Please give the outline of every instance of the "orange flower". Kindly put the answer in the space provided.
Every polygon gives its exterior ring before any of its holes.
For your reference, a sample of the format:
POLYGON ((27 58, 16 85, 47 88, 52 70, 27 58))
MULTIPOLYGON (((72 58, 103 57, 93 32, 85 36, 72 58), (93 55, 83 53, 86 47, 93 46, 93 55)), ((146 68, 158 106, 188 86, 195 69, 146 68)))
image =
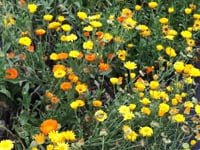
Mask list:
POLYGON ((68 78, 71 82, 75 83, 78 82, 79 79, 77 75, 76 77, 76 75, 72 73, 73 74, 69 74, 68 78))
POLYGON ((102 101, 98 100, 93 100, 93 105, 94 107, 98 107, 102 106, 102 101))
POLYGON ((26 58, 26 54, 23 53, 19 55, 19 59, 21 60, 25 60, 26 58))
POLYGON ((110 53, 106 56, 108 56, 108 59, 112 60, 114 57, 115 56, 114 53, 110 53))
POLYGON ((89 37, 90 36, 90 32, 87 31, 82 34, 86 37, 89 37))
POLYGON ((52 93, 48 91, 46 91, 45 96, 48 98, 52 98, 53 97, 53 93, 52 93))
POLYGON ((36 29, 35 32, 36 35, 43 35, 47 32, 43 29, 36 29))
POLYGON ((45 142, 45 138, 44 134, 40 134, 42 133, 39 134, 35 134, 33 137, 37 144, 41 145, 42 144, 45 142))
POLYGON ((100 71, 108 71, 110 69, 110 65, 105 63, 100 63, 99 66, 98 66, 100 71))
POLYGON ((68 54, 63 52, 62 53, 58 53, 58 59, 63 60, 64 60, 68 58, 68 54))
POLYGON ((85 56, 85 60, 89 61, 90 62, 91 62, 95 60, 96 60, 96 54, 94 53, 90 54, 86 54, 85 56))
POLYGON ((76 91, 80 94, 86 92, 88 89, 87 85, 83 83, 84 84, 79 83, 81 84, 77 84, 75 88, 76 91))
POLYGON ((59 69, 66 71, 66 67, 64 65, 58 64, 56 65, 54 65, 53 68, 53 72, 54 72, 59 69))
POLYGON ((20 5, 25 6, 27 5, 25 0, 19 0, 20 5))
POLYGON ((58 129, 59 125, 57 121, 53 119, 48 119, 44 121, 43 121, 40 126, 40 130, 44 135, 48 135, 51 131, 56 131, 58 129))
POLYGON ((35 48, 35 47, 31 45, 32 46, 28 46, 27 49, 27 51, 32 52, 34 52, 35 48))
POLYGON ((72 87, 70 82, 64 82, 60 84, 60 88, 65 91, 70 90, 72 87))
POLYGON ((10 79, 16 79, 18 76, 18 71, 14 68, 8 68, 7 70, 6 68, 6 73, 5 78, 10 79))
POLYGON ((11 51, 12 52, 8 52, 7 55, 10 59, 14 58, 15 57, 15 53, 11 51))
POLYGON ((54 97, 51 97, 51 103, 56 104, 54 103, 58 103, 60 99, 56 96, 52 96, 54 97))
POLYGON ((120 22, 123 22, 125 19, 125 17, 120 16, 116 19, 120 22))

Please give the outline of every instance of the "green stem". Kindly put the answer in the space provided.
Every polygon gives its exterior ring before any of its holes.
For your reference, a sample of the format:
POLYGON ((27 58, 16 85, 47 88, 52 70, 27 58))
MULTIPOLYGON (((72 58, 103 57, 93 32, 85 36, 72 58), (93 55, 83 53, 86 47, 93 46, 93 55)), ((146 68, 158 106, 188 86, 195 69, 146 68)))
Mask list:
POLYGON ((104 144, 105 140, 103 135, 102 140, 102 150, 104 150, 104 144))

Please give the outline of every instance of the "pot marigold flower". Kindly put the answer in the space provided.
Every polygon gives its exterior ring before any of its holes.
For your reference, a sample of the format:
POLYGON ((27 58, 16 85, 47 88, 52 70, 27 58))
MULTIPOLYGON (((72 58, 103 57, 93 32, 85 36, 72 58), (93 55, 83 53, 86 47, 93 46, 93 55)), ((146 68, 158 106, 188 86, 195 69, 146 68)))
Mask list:
POLYGON ((67 32, 71 30, 71 26, 68 24, 64 24, 60 27, 64 30, 63 31, 67 32))
POLYGON ((18 77, 18 73, 17 69, 13 68, 7 68, 5 72, 6 73, 5 78, 10 79, 16 79, 18 77))
POLYGON ((1 140, 0 143, 0 150, 12 150, 14 147, 14 142, 8 139, 4 140, 1 140))
POLYGON ((131 18, 128 18, 124 20, 122 24, 123 28, 130 30, 130 29, 134 29, 136 26, 137 22, 131 18))
POLYGON ((59 60, 64 60, 68 58, 68 53, 62 52, 57 54, 59 60))
POLYGON ((147 115, 150 115, 151 113, 151 109, 147 107, 142 107, 141 110, 141 112, 147 115))
POLYGON ((153 9, 157 7, 158 5, 158 3, 156 2, 152 2, 154 1, 150 2, 149 1, 148 6, 153 9))
POLYGON ((102 23, 98 21, 90 21, 89 24, 93 26, 91 27, 98 28, 102 26, 102 23))
POLYGON ((37 11, 37 5, 35 4, 28 4, 28 8, 29 12, 33 14, 34 13, 37 11))
POLYGON ((41 134, 35 134, 33 137, 37 144, 41 145, 42 144, 45 142, 45 135, 40 133, 41 134))
POLYGON ((43 29, 36 29, 35 32, 36 35, 43 35, 47 32, 43 29))
POLYGON ((56 96, 52 96, 54 97, 51 97, 50 102, 51 100, 51 103, 55 104, 59 102, 60 99, 56 96))
POLYGON ((32 42, 32 40, 30 38, 25 36, 26 37, 21 37, 18 41, 19 44, 25 46, 30 46, 32 42))
POLYGON ((87 41, 83 43, 83 48, 88 50, 92 50, 94 45, 94 43, 90 40, 87 41))
POLYGON ((169 7, 171 8, 168 8, 168 13, 173 13, 174 12, 174 8, 173 7, 169 7))
POLYGON ((77 15, 81 20, 84 20, 88 18, 87 14, 84 12, 78 12, 77 15))
POLYGON ((190 8, 185 8, 184 10, 185 14, 189 15, 190 14, 192 13, 192 9, 190 8))
POLYGON ((194 67, 189 70, 189 75, 192 77, 199 77, 200 75, 200 69, 194 67))
POLYGON ((100 71, 108 71, 110 69, 110 65, 105 63, 100 63, 99 66, 98 66, 100 71))
POLYGON ((86 92, 88 90, 88 86, 87 85, 83 83, 83 84, 80 83, 75 86, 75 90, 80 94, 86 92))
POLYGON ((70 90, 72 87, 70 82, 64 82, 60 84, 60 88, 65 91, 70 90))
POLYGON ((192 33, 189 31, 182 31, 181 34, 182 37, 186 39, 190 39, 192 37, 192 33))
POLYGON ((151 127, 145 126, 144 127, 140 127, 139 132, 143 137, 149 137, 153 135, 153 129, 151 127))
POLYGON ((61 78, 65 77, 66 73, 66 71, 62 69, 57 69, 53 74, 55 78, 61 78))
POLYGON ((133 62, 129 61, 128 61, 124 63, 124 67, 128 69, 129 70, 133 70, 137 68, 137 64, 133 62))
POLYGON ((59 15, 61 16, 57 16, 59 17, 57 18, 59 22, 61 22, 65 21, 65 16, 59 15))
POLYGON ((68 143, 60 142, 62 143, 57 143, 57 144, 54 148, 54 150, 70 150, 69 144, 68 143))
POLYGON ((173 66, 176 71, 176 72, 181 73, 184 69, 185 65, 184 67, 184 62, 182 61, 178 61, 176 62, 175 62, 173 66))
POLYGON ((177 115, 173 116, 173 118, 176 122, 180 123, 185 121, 185 118, 183 114, 175 114, 177 115))
POLYGON ((149 85, 150 89, 152 90, 156 90, 159 86, 159 82, 157 81, 151 81, 149 85))
POLYGON ((174 49, 170 47, 167 47, 165 51, 167 55, 171 57, 175 57, 177 55, 174 49))
POLYGON ((159 21, 161 24, 167 24, 168 22, 168 18, 162 17, 164 18, 160 18, 159 21))
POLYGON ((147 105, 151 103, 150 99, 149 99, 145 97, 139 101, 144 105, 147 105))
POLYGON ((78 58, 80 56, 80 52, 77 50, 71 50, 69 53, 69 57, 76 58, 78 58))
POLYGON ((62 142, 64 142, 64 138, 61 132, 60 134, 58 131, 51 131, 50 133, 49 131, 48 137, 51 141, 51 142, 56 144, 62 142))
POLYGON ((138 135, 135 131, 131 131, 131 132, 124 133, 124 138, 131 141, 136 141, 136 140, 138 136, 138 135))
POLYGON ((76 139, 76 135, 73 131, 69 130, 62 132, 62 134, 65 139, 65 140, 70 141, 75 141, 76 139))
POLYGON ((49 29, 56 29, 60 27, 61 25, 61 23, 59 22, 54 21, 54 22, 49 23, 48 28, 49 29))
POLYGON ((40 126, 40 130, 44 135, 48 135, 51 131, 55 131, 59 128, 59 124, 58 124, 57 120, 52 119, 48 119, 44 121, 43 121, 40 126))
POLYGON ((60 69, 66 71, 67 69, 64 65, 58 64, 57 64, 53 66, 53 72, 55 72, 55 71, 60 69))
POLYGON ((135 9, 136 11, 140 11, 142 7, 141 5, 135 5, 135 9))
POLYGON ((125 61, 127 54, 126 50, 118 50, 117 53, 119 59, 123 61, 125 61))
POLYGON ((163 50, 164 49, 163 45, 159 44, 157 45, 156 46, 156 50, 159 51, 163 50))
POLYGON ((102 105, 102 101, 98 100, 93 100, 92 104, 93 104, 94 107, 101 107, 102 105))
POLYGON ((43 19, 46 21, 52 21, 53 17, 53 15, 47 14, 43 16, 43 19))
POLYGON ((68 78, 71 82, 76 83, 77 83, 79 79, 78 76, 72 73, 68 75, 68 78))
POLYGON ((90 54, 86 54, 85 56, 85 60, 91 62, 96 60, 96 54, 94 53, 90 54))
POLYGON ((96 111, 94 115, 96 120, 102 122, 106 119, 107 119, 107 113, 102 110, 97 110, 99 111, 96 111))

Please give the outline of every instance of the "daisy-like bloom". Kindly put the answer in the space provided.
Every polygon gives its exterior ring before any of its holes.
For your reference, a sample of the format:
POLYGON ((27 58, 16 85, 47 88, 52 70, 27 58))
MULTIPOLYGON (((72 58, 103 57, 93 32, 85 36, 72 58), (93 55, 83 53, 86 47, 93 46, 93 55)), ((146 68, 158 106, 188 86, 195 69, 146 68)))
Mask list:
POLYGON ((18 73, 17 69, 13 68, 7 68, 5 72, 6 73, 5 78, 10 79, 16 79, 18 77, 18 73))
POLYGON ((73 41, 77 40, 78 37, 74 34, 72 32, 72 34, 65 36, 67 35, 62 35, 60 38, 61 41, 64 42, 75 42, 73 41))
POLYGON ((55 78, 62 78, 66 76, 66 71, 62 69, 58 69, 54 71, 53 74, 55 78))
POLYGON ((44 135, 48 135, 51 131, 55 131, 59 128, 59 124, 58 124, 57 120, 51 119, 46 119, 48 120, 44 120, 41 124, 40 126, 40 130, 44 135))
POLYGON ((167 47, 165 51, 168 56, 171 57, 175 57, 177 55, 175 51, 172 47, 167 47))
POLYGON ((176 72, 180 73, 184 70, 185 66, 183 61, 176 61, 173 66, 176 71, 176 72))
POLYGON ((148 115, 152 114, 151 113, 151 109, 147 107, 142 107, 141 110, 142 113, 148 115))
POLYGON ((60 89, 64 90, 65 91, 70 90, 72 87, 71 82, 64 82, 60 84, 60 89))
POLYGON ((105 63, 100 63, 98 67, 100 71, 108 71, 110 69, 110 65, 105 63))
POLYGON ((120 60, 125 61, 127 55, 127 51, 125 50, 118 50, 117 53, 117 55, 120 60))
POLYGON ((151 81, 149 85, 150 89, 152 90, 156 90, 159 86, 159 82, 157 81, 151 81))
POLYGON ((77 101, 74 101, 70 103, 70 107, 75 110, 79 107, 79 105, 77 101))
MULTIPOLYGON (((124 122, 126 120, 131 120, 136 117, 135 116, 133 113, 133 112, 129 111, 129 112, 122 114, 124 122)), ((129 110, 130 110, 130 109, 129 108, 129 110)))
POLYGON ((97 28, 102 27, 102 23, 98 21, 90 21, 89 23, 92 27, 97 28))
POLYGON ((59 102, 61 100, 56 96, 54 96, 50 98, 51 103, 55 104, 59 102))
POLYGON ((150 99, 145 97, 139 101, 144 105, 147 105, 151 103, 150 99))
POLYGON ((122 8, 121 15, 121 16, 125 18, 129 18, 133 17, 133 11, 128 8, 124 8, 123 10, 122 8))
POLYGON ((68 78, 71 82, 76 83, 79 81, 79 77, 73 73, 70 73, 68 76, 68 78))
POLYGON ((146 87, 145 83, 140 81, 136 81, 134 85, 135 85, 135 86, 140 92, 144 91, 146 87))
POLYGON ((43 29, 36 29, 35 32, 36 35, 43 35, 47 32, 43 29))
POLYGON ((76 58, 78 58, 80 56, 80 52, 77 50, 71 50, 69 53, 69 57, 76 58))
POLYGON ((54 21, 48 24, 48 29, 56 29, 60 27, 61 25, 61 23, 59 22, 54 21))
POLYGON ((91 20, 97 20, 101 18, 101 14, 96 14, 94 15, 88 16, 88 19, 91 20))
POLYGON ((37 5, 35 4, 28 4, 28 8, 29 12, 33 14, 34 13, 37 11, 37 5))
POLYGON ((85 56, 85 60, 91 62, 96 60, 96 54, 94 53, 90 54, 86 54, 85 56))
POLYGON ((144 127, 140 127, 139 132, 143 137, 151 137, 153 134, 153 129, 151 127, 145 126, 144 127))
POLYGON ((148 6, 153 9, 157 7, 158 5, 158 3, 153 1, 151 2, 150 3, 149 1, 148 6))
POLYGON ((138 135, 135 131, 131 131, 131 132, 124 133, 124 138, 128 140, 133 141, 133 142, 136 141, 136 140, 138 136, 138 135))
POLYGON ((124 63, 124 67, 128 69, 129 70, 133 70, 137 68, 137 64, 134 62, 128 61, 124 63))
POLYGON ((68 24, 64 24, 60 27, 64 30, 63 31, 67 32, 70 31, 72 27, 70 27, 72 26, 68 24))
POLYGON ((160 18, 159 21, 161 24, 167 24, 168 22, 168 18, 162 17, 164 18, 160 18))
POLYGON ((76 135, 72 130, 68 130, 63 132, 62 133, 62 134, 65 140, 70 141, 75 141, 76 139, 76 135))
POLYGON ((173 13, 174 12, 174 8, 173 7, 169 7, 171 8, 168 8, 168 13, 173 13))
POLYGON ((46 21, 52 21, 53 17, 53 15, 47 14, 43 16, 43 19, 46 21))
POLYGON ((57 143, 57 144, 54 149, 55 150, 70 150, 69 144, 67 143, 61 142, 63 143, 57 143))
POLYGON ((56 144, 62 142, 64 142, 65 139, 62 133, 60 133, 57 131, 51 131, 50 133, 49 131, 48 137, 51 141, 51 142, 56 144))
POLYGON ((25 46, 30 46, 32 42, 32 41, 29 37, 25 36, 26 37, 21 37, 18 41, 19 44, 25 46))
POLYGON ((80 83, 75 86, 75 90, 80 94, 88 91, 88 86, 87 85, 83 83, 80 83))
POLYGON ((158 114, 160 117, 164 116, 164 114, 168 112, 170 110, 170 106, 168 104, 164 103, 160 103, 159 105, 159 109, 158 114))
POLYGON ((136 11, 140 11, 142 7, 141 5, 135 5, 135 9, 136 11))
POLYGON ((200 105, 198 104, 196 105, 195 106, 195 111, 198 116, 200 116, 200 105))
POLYGON ((89 31, 87 32, 93 31, 93 27, 90 25, 89 25, 85 27, 84 26, 83 31, 89 31))
POLYGON ((60 60, 64 60, 68 58, 68 53, 62 52, 60 53, 58 53, 58 59, 60 60))
POLYGON ((59 59, 58 54, 53 52, 52 54, 51 52, 50 59, 50 60, 54 60, 55 61, 59 59))
POLYGON ((185 14, 189 14, 188 15, 192 13, 192 9, 190 8, 185 8, 184 10, 185 14))
POLYGON ((135 110, 136 106, 136 104, 132 103, 130 105, 129 103, 129 108, 131 111, 135 110))
POLYGON ((130 30, 130 29, 134 29, 136 26, 137 22, 131 18, 128 18, 124 20, 122 24, 123 28, 130 30))
POLYGON ((40 133, 41 134, 35 134, 33 137, 36 143, 40 145, 44 143, 45 141, 45 135, 40 133))
POLYGON ((189 31, 185 30, 186 31, 181 31, 181 36, 186 39, 191 39, 192 35, 193 34, 189 31))
POLYGON ((83 48, 88 50, 92 50, 94 45, 94 43, 90 40, 86 41, 83 43, 83 48))
POLYGON ((93 104, 94 107, 101 107, 103 103, 101 102, 103 101, 97 100, 93 100, 92 104, 93 104))
POLYGON ((46 150, 54 150, 54 145, 53 144, 49 144, 46 146, 46 150))
POLYGON ((97 110, 94 115, 96 120, 102 122, 106 119, 107 119, 107 113, 102 110, 97 110))
POLYGON ((191 77, 199 77, 200 75, 200 70, 197 68, 194 67, 190 69, 189 74, 191 77))
POLYGON ((0 142, 0 150, 12 150, 14 147, 14 142, 8 139, 6 139, 1 141, 0 142))
POLYGON ((183 114, 176 114, 173 118, 176 122, 181 123, 181 122, 185 122, 185 118, 183 114))
POLYGON ((118 109, 118 111, 120 114, 124 114, 130 112, 130 108, 129 107, 125 105, 121 105, 118 109))
POLYGON ((61 22, 65 21, 65 16, 61 15, 59 16, 57 17, 59 18, 57 18, 59 22, 61 22))
POLYGON ((81 20, 86 20, 88 17, 86 13, 84 12, 78 12, 77 15, 81 20))

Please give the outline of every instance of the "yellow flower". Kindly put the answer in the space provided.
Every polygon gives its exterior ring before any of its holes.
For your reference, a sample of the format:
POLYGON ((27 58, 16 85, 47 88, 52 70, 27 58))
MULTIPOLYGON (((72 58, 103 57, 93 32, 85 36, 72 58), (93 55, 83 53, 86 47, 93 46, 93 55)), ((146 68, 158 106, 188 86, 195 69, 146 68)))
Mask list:
POLYGON ((184 62, 182 61, 176 61, 173 66, 176 71, 176 72, 181 73, 184 69, 184 62))
POLYGON ((83 31, 93 31, 93 27, 89 25, 85 27, 84 26, 83 31))
POLYGON ((127 54, 126 50, 118 50, 117 53, 119 59, 123 61, 125 61, 127 54))
POLYGON ((69 57, 76 58, 78 58, 80 56, 80 52, 77 50, 71 50, 69 53, 69 57))
POLYGON ((98 107, 102 106, 103 102, 102 104, 102 101, 98 100, 93 100, 93 102, 92 102, 94 107, 98 107))
POLYGON ((189 74, 191 77, 199 77, 200 75, 200 70, 197 68, 194 67, 190 69, 189 74))
POLYGON ((45 142, 45 135, 43 134, 35 134, 33 137, 37 144, 41 145, 42 144, 45 142))
POLYGON ((137 105, 132 103, 130 104, 129 105, 129 109, 133 111, 134 109, 135 111, 136 106, 137 105))
POLYGON ((144 98, 140 100, 141 103, 145 105, 147 105, 151 103, 151 102, 148 98, 144 97, 144 98))
POLYGON ((49 29, 58 29, 61 25, 61 23, 59 22, 54 22, 56 21, 49 23, 48 28, 49 29))
POLYGON ((158 3, 156 2, 152 2, 154 1, 150 2, 149 1, 148 6, 153 9, 157 7, 158 5, 158 3))
POLYGON ((66 73, 66 71, 62 69, 58 69, 54 71, 54 77, 57 78, 61 78, 65 77, 66 73))
POLYGON ((92 50, 94 45, 94 43, 90 40, 87 41, 83 43, 83 48, 88 50, 92 50))
POLYGON ((93 26, 92 27, 98 28, 102 26, 102 23, 98 21, 90 21, 89 24, 93 26))
POLYGON ((192 146, 196 145, 197 141, 193 139, 193 140, 190 141, 190 143, 192 146))
POLYGON ((49 144, 46 146, 46 150, 54 150, 54 148, 53 144, 49 144))
POLYGON ((31 150, 38 150, 38 148, 36 147, 32 147, 31 150))
POLYGON ((168 104, 164 103, 160 103, 159 106, 159 110, 163 111, 165 113, 169 111, 170 107, 168 104))
POLYGON ((129 70, 133 70, 137 68, 137 64, 133 62, 129 61, 128 61, 124 63, 124 67, 128 69, 129 70))
POLYGON ((60 142, 62 143, 57 143, 54 149, 55 150, 70 150, 69 145, 68 143, 60 142))
POLYGON ((77 109, 79 107, 79 103, 77 101, 73 101, 72 103, 71 101, 70 107, 73 109, 77 109))
POLYGON ((114 85, 118 83, 118 78, 114 77, 111 77, 110 80, 110 82, 114 85))
POLYGON ((149 137, 153 135, 153 129, 151 127, 145 126, 144 127, 140 127, 139 132, 143 137, 149 137))
POLYGON ((60 134, 58 131, 52 131, 48 134, 48 138, 52 141, 50 142, 55 143, 64 142, 64 138, 61 132, 60 134))
POLYGON ((135 5, 135 10, 137 11, 141 10, 142 6, 140 5, 135 5))
POLYGON ((84 20, 88 18, 86 13, 84 12, 78 12, 77 15, 81 20, 84 20))
POLYGON ((185 14, 191 14, 192 13, 192 9, 190 8, 185 8, 184 10, 185 14))
POLYGON ((135 84, 134 84, 136 88, 140 91, 144 91, 146 87, 145 83, 141 82, 137 82, 139 81, 135 82, 135 84))
POLYGON ((160 44, 156 45, 157 52, 158 51, 160 51, 164 49, 163 45, 160 44))
POLYGON ((0 150, 12 150, 14 147, 14 143, 13 145, 14 142, 8 139, 4 140, 1 140, 0 143, 0 150))
POLYGON ((58 54, 54 53, 51 53, 50 58, 50 60, 54 60, 55 61, 59 59, 59 58, 58 54))
POLYGON ((151 81, 149 85, 150 89, 152 90, 156 90, 159 86, 159 82, 157 81, 151 81))
POLYGON ((177 55, 175 51, 172 47, 167 47, 165 51, 167 55, 171 57, 175 57, 177 55))
POLYGON ((64 24, 60 27, 65 31, 66 31, 66 32, 71 30, 71 26, 68 24, 64 24))
POLYGON ((68 130, 63 132, 62 133, 62 134, 65 139, 65 140, 70 141, 75 141, 76 140, 76 136, 74 132, 70 130, 68 130))
POLYGON ((63 15, 59 16, 58 15, 58 20, 59 22, 63 22, 65 20, 65 16, 61 16, 63 15))
POLYGON ((135 141, 137 139, 138 135, 135 131, 132 131, 124 134, 125 139, 132 141, 135 141))
POLYGON ((32 42, 32 40, 28 37, 21 37, 18 41, 19 44, 25 46, 30 46, 32 42))
POLYGON ((120 114, 124 114, 130 112, 130 108, 129 107, 125 105, 121 105, 118 110, 118 111, 120 114))
POLYGON ((89 21, 90 20, 97 20, 101 18, 101 14, 94 14, 96 15, 88 16, 89 21))
POLYGON ((168 13, 173 13, 174 12, 174 8, 173 7, 169 7, 171 8, 168 8, 168 13))
POLYGON ((37 10, 37 5, 35 4, 28 4, 28 9, 30 13, 35 13, 37 10))
POLYGON ((198 116, 200 116, 200 105, 198 104, 196 105, 195 106, 195 111, 198 116))
POLYGON ((86 84, 82 83, 83 84, 80 83, 75 86, 75 90, 80 94, 86 92, 87 92, 88 88, 86 84))
POLYGON ((141 110, 141 112, 147 115, 150 115, 151 113, 151 109, 147 107, 142 107, 141 110))
POLYGON ((183 114, 176 114, 173 118, 176 122, 180 123, 185 121, 185 118, 183 114))
POLYGON ((109 33, 103 33, 102 40, 107 43, 111 41, 113 38, 113 36, 109 33))
POLYGON ((74 101, 78 103, 78 107, 82 107, 85 106, 85 102, 83 100, 77 99, 78 100, 74 101))
POLYGON ((126 120, 130 120, 134 118, 135 116, 130 110, 129 112, 122 114, 124 122, 126 120))
POLYGON ((133 11, 128 8, 124 8, 123 10, 122 8, 121 15, 122 17, 127 18, 131 18, 133 15, 133 11))
POLYGON ((192 33, 189 31, 186 30, 181 32, 182 37, 186 39, 190 39, 192 37, 192 33))
POLYGON ((134 29, 136 26, 137 22, 131 18, 128 18, 124 20, 122 24, 123 28, 130 30, 130 29, 134 29))
POLYGON ((160 18, 159 21, 161 24, 167 24, 168 22, 168 18, 162 17, 164 18, 160 18))
POLYGON ((43 19, 46 21, 52 21, 53 17, 52 15, 48 14, 47 14, 43 16, 43 19))
POLYGON ((61 41, 64 42, 72 42, 76 40, 77 40, 77 36, 76 35, 72 33, 72 34, 65 36, 67 35, 62 35, 60 38, 61 41))
POLYGON ((96 120, 102 122, 106 119, 107 119, 107 112, 106 114, 103 110, 100 110, 96 111, 94 115, 96 120))

